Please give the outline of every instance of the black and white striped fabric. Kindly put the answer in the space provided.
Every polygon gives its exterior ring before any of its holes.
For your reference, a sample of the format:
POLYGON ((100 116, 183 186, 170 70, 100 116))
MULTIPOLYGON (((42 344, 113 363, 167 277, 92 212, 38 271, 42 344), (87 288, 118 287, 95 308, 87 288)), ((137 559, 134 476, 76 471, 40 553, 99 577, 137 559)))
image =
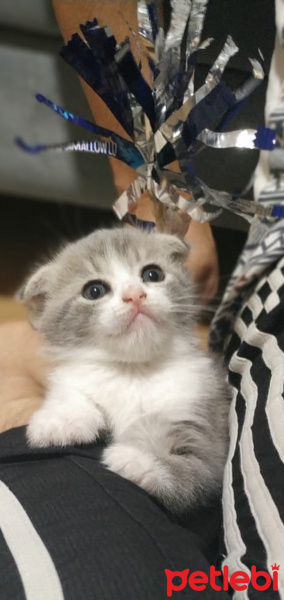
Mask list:
POLYGON ((260 592, 249 587, 247 591, 235 592, 235 598, 256 600, 260 598, 284 599, 284 397, 283 393, 284 383, 284 258, 282 257, 276 266, 272 266, 268 273, 264 274, 253 291, 249 295, 235 321, 234 329, 227 347, 227 355, 230 382, 233 387, 234 395, 230 417, 231 440, 230 453, 225 472, 223 496, 224 524, 224 564, 228 565, 230 573, 241 569, 249 574, 252 565, 256 565, 257 569, 272 573, 271 566, 275 563, 280 566, 279 573, 279 592, 260 592))
MULTIPOLYGON (((213 321, 211 335, 211 344, 213 349, 226 353, 230 382, 233 387, 234 395, 230 416, 230 452, 225 471, 223 495, 224 525, 223 564, 228 565, 230 573, 239 570, 250 572, 252 566, 272 574, 271 565, 279 565, 279 591, 270 590, 259 592, 250 586, 247 591, 236 592, 234 597, 242 600, 264 598, 284 599, 284 257, 284 219, 276 220, 253 220, 248 238, 229 283, 222 303, 213 321)), ((255 185, 255 198, 261 203, 267 205, 274 203, 284 204, 284 104, 283 100, 284 62, 284 0, 275 0, 276 18, 276 42, 270 70, 266 104, 267 124, 276 130, 276 145, 272 153, 262 153, 256 172, 255 185)))
MULTIPOLYGON (((209 507, 190 515, 187 522, 178 523, 138 486, 104 468, 100 463, 102 444, 93 444, 86 446, 32 450, 27 447, 24 428, 16 428, 0 435, 0 600, 132 600, 165 600, 167 596, 167 582, 165 570, 180 571, 186 569, 202 571, 209 575, 209 569, 217 553, 221 511, 221 498, 209 507), (211 546, 217 532, 216 543, 211 546)), ((207 600, 214 598, 228 600, 227 593, 206 589, 201 597, 207 600)), ((181 593, 183 598, 190 600, 195 593, 188 585, 181 593)))

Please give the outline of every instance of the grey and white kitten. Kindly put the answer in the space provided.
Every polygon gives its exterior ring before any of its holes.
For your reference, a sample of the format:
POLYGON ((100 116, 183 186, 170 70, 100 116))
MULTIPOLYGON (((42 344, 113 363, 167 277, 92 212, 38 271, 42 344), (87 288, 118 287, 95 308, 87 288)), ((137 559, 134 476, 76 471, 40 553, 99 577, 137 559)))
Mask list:
POLYGON ((33 324, 43 335, 54 362, 46 397, 42 406, 32 417, 27 429, 28 443, 34 447, 88 443, 92 442, 105 432, 111 434, 111 441, 104 451, 102 461, 106 467, 142 487, 174 512, 179 512, 204 502, 220 488, 227 449, 227 420, 229 395, 224 373, 211 357, 200 349, 196 333, 196 302, 192 280, 184 265, 188 252, 187 246, 175 236, 128 229, 99 230, 85 238, 68 245, 50 262, 36 271, 21 290, 20 299, 30 306, 33 324))

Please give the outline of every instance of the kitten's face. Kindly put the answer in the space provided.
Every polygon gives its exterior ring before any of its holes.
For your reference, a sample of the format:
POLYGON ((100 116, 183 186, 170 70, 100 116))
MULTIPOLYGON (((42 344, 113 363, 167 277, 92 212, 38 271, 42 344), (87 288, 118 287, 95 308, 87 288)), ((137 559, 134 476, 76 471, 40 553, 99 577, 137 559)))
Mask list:
POLYGON ((155 233, 150 234, 129 228, 125 229, 101 230, 65 248, 52 262, 38 270, 27 283, 22 293, 22 299, 34 308, 35 324, 50 344, 67 348, 83 347, 97 347, 111 360, 119 359, 129 362, 150 360, 161 352, 177 330, 189 326, 193 312, 193 286, 187 270, 182 266, 188 252, 184 243, 173 236, 155 233))

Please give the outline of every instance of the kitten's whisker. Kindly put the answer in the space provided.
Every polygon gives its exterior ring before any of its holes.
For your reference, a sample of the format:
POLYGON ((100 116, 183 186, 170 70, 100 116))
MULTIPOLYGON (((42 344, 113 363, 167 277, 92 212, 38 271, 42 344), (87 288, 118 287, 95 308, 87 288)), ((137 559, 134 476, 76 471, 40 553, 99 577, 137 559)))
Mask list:
POLYGON ((169 312, 180 313, 186 313, 194 315, 196 311, 197 310, 201 310, 204 312, 216 313, 216 309, 215 308, 202 305, 196 305, 190 309, 190 307, 178 306, 174 306, 170 308, 169 312))

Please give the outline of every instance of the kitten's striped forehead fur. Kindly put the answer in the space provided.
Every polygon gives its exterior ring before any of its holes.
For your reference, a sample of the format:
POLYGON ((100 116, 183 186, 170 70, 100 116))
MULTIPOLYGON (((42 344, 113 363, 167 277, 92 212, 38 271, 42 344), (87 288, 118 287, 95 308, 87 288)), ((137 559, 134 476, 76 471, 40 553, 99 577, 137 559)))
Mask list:
POLYGON ((148 354, 151 345, 153 351, 168 341, 171 329, 178 327, 186 327, 190 325, 193 311, 193 285, 189 274, 184 264, 188 251, 187 245, 174 236, 158 233, 147 233, 141 230, 130 228, 119 228, 110 230, 99 230, 76 242, 68 245, 49 263, 40 269, 32 276, 23 289, 22 298, 33 310, 35 317, 34 322, 50 344, 68 347, 83 345, 99 344, 108 347, 116 353, 133 352, 133 348, 144 345, 148 354), (134 308, 122 301, 122 289, 126 282, 142 286, 146 296, 145 304, 153 317, 153 321, 131 335, 126 326, 129 312, 134 308), (95 280, 102 280, 110 287, 110 293, 100 300, 90 301, 83 297, 82 290, 86 283, 95 280), (152 264, 158 265, 165 274, 165 280, 157 284, 143 282, 141 276, 144 267, 152 264))
POLYGON ((120 262, 134 271, 138 266, 158 262, 168 264, 169 259, 176 266, 178 260, 181 265, 188 253, 188 247, 176 237, 165 234, 155 233, 147 233, 141 230, 132 228, 122 229, 118 228, 110 230, 99 230, 73 244, 68 245, 59 255, 55 261, 60 275, 61 283, 67 283, 70 271, 76 276, 81 277, 89 273, 93 278, 94 272, 99 276, 106 276, 112 264, 120 262))

